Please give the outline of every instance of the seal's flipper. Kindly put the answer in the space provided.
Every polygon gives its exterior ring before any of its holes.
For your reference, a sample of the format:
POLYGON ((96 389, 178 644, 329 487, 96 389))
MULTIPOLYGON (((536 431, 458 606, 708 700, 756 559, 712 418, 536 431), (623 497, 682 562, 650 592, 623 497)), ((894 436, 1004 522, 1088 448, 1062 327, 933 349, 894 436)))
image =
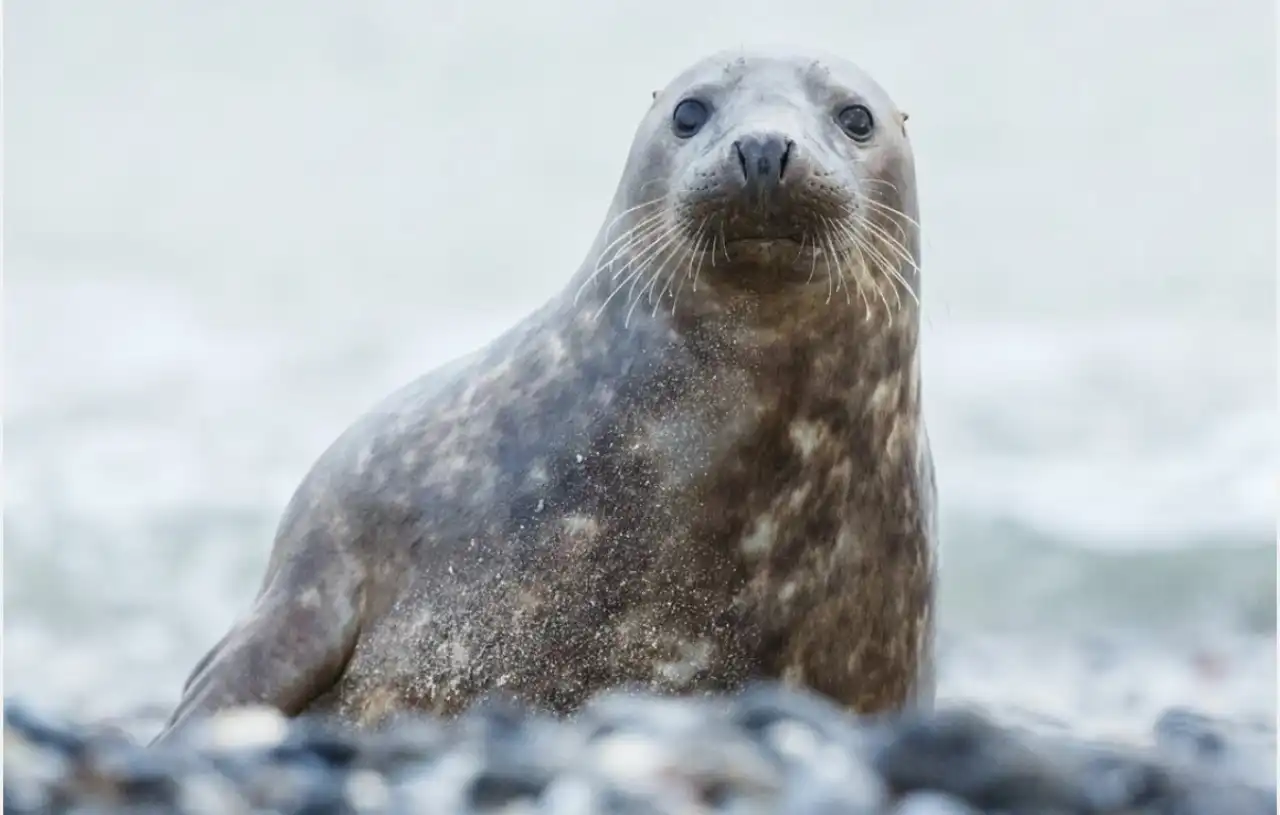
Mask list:
POLYGON ((340 676, 354 648, 359 627, 359 582, 331 569, 322 578, 300 586, 294 575, 277 575, 262 592, 249 615, 238 623, 196 666, 184 686, 183 696, 167 725, 152 743, 165 741, 191 721, 230 707, 258 704, 273 706, 289 716, 296 715, 332 686, 340 676))

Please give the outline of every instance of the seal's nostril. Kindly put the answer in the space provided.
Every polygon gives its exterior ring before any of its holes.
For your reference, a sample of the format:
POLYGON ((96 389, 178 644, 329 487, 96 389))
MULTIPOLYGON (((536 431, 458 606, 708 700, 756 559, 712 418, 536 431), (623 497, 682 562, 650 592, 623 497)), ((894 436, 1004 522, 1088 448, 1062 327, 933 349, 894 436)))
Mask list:
POLYGON ((787 139, 781 156, 779 162, 779 169, 778 174, 780 179, 785 176, 786 170, 794 145, 793 140, 787 139))
POLYGON ((742 148, 742 143, 740 140, 733 143, 739 164, 743 172, 744 178, 750 178, 751 174, 748 169, 747 164, 747 160, 742 148))

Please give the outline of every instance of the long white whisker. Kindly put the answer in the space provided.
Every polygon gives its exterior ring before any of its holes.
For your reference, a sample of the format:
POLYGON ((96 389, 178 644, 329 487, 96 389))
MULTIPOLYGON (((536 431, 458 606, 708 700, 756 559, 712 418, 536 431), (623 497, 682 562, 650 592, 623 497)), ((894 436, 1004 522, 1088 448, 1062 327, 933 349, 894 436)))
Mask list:
POLYGON ((892 252, 902 261, 916 272, 921 272, 916 260, 901 241, 886 231, 883 225, 878 224, 868 219, 863 219, 866 227, 882 239, 886 249, 892 252))
POLYGON ((623 268, 625 269, 639 263, 621 280, 616 282, 614 288, 601 304, 596 313, 597 318, 609 303, 628 283, 632 283, 633 292, 635 282, 648 266, 648 258, 663 247, 666 241, 678 232, 678 225, 672 225, 660 235, 654 239, 639 252, 631 256, 623 268))
MULTIPOLYGON (((635 268, 639 274, 627 277, 631 282, 627 299, 632 300, 637 296, 637 287, 646 272, 662 257, 673 242, 680 238, 680 230, 678 225, 674 225, 636 256, 638 261, 643 255, 643 262, 635 268)), ((641 295, 644 289, 640 289, 641 295)))
POLYGON ((837 285, 836 290, 844 290, 847 304, 851 304, 851 296, 847 282, 841 255, 835 244, 833 234, 836 230, 836 226, 830 218, 824 217, 822 218, 827 228, 825 234, 832 253, 833 260, 836 264, 837 285))
MULTIPOLYGON (((646 237, 649 241, 643 246, 633 253, 628 248, 628 260, 612 275, 615 280, 627 270, 634 270, 637 264, 645 265, 644 261, 648 260, 656 252, 660 249, 666 239, 680 229, 679 224, 668 224, 662 230, 648 233, 646 237)), ((638 246, 638 241, 629 246, 638 246)), ((632 279, 629 274, 626 279, 632 279)))
POLYGON ((862 281, 867 275, 867 262, 857 245, 852 226, 842 219, 835 224, 836 228, 841 237, 850 270, 850 274, 864 308, 864 318, 869 310, 869 301, 862 281))
POLYGON ((860 297, 863 303, 866 319, 870 320, 873 314, 871 303, 862 286, 863 279, 867 282, 885 304, 888 312, 887 301, 877 282, 875 274, 864 250, 865 246, 859 238, 854 225, 845 220, 840 222, 838 227, 850 254, 856 254, 857 258, 855 280, 858 286, 860 297))
POLYGON ((665 212, 659 212, 638 222, 625 231, 603 249, 600 253, 595 266, 575 294, 574 302, 576 303, 588 285, 594 282, 605 266, 611 266, 622 252, 651 236, 662 228, 662 220, 665 212))
MULTIPOLYGON (((662 289, 657 298, 651 302, 653 306, 651 313, 651 317, 656 317, 658 307, 661 305, 662 299, 670 289, 671 284, 674 279, 676 274, 684 265, 690 256, 696 245, 693 241, 687 240, 683 242, 683 252, 679 257, 679 261, 672 267, 670 272, 667 276, 662 289)), ((674 315, 675 311, 675 305, 673 300, 672 314, 674 315)))
MULTIPOLYGON (((624 255, 629 255, 632 249, 660 232, 670 229, 672 225, 666 222, 660 218, 646 224, 642 228, 639 224, 627 240, 617 247, 611 255, 602 254, 600 259, 597 263, 597 270, 601 270, 605 265, 612 269, 614 262, 624 255)), ((616 278, 620 271, 613 271, 613 277, 616 278)))
MULTIPOLYGON (((710 249, 710 257, 712 269, 716 267, 716 239, 718 238, 723 246, 725 239, 723 225, 720 225, 717 235, 712 238, 710 249)), ((701 263, 694 275, 693 290, 696 294, 700 277, 701 263)), ((725 253, 727 258, 727 248, 725 253)))
POLYGON ((856 255, 852 276, 864 309, 864 320, 870 320, 871 308, 862 280, 869 275, 866 258, 863 254, 850 225, 842 221, 836 225, 849 247, 850 256, 856 255))
POLYGON ((617 222, 629 214, 638 210, 664 202, 665 198, 663 195, 628 208, 622 211, 612 218, 603 230, 603 234, 606 238, 617 222))
POLYGON ((806 285, 811 283, 816 272, 816 268, 819 251, 816 240, 815 239, 813 250, 811 256, 811 268, 810 273, 806 281, 806 285))
POLYGON ((804 250, 805 244, 807 240, 808 236, 807 232, 803 233, 802 232, 801 241, 795 257, 795 261, 797 261, 802 257, 804 250))
MULTIPOLYGON (((672 312, 674 317, 679 296, 682 290, 684 283, 692 277, 695 282, 695 288, 698 276, 706 258, 707 249, 703 245, 703 241, 710 241, 713 249, 714 238, 708 236, 698 238, 693 256, 690 257, 689 266, 682 278, 673 297, 672 312), (696 258, 697 264, 695 268, 693 262, 696 258)), ((700 235, 703 227, 699 228, 700 235)), ((705 218, 703 224, 705 227, 705 218)))
POLYGON ((899 311, 902 307, 902 300, 897 287, 886 271, 892 271, 892 265, 874 245, 871 241, 860 236, 856 239, 861 250, 869 253, 874 261, 873 271, 878 271, 879 275, 872 274, 873 284, 885 305, 890 327, 893 323, 893 312, 890 308, 887 297, 884 296, 883 288, 880 284, 880 279, 884 279, 889 284, 894 295, 896 306, 899 311))
MULTIPOLYGON (((704 217, 700 223, 690 243, 691 249, 685 260, 685 273, 681 277, 680 281, 673 295, 672 314, 674 316, 680 292, 685 282, 689 278, 694 258, 698 259, 700 269, 703 237, 708 218, 704 217)), ((669 290, 670 284, 670 278, 664 288, 664 293, 669 290)), ((674 277, 675 270, 672 273, 674 277)))
MULTIPOLYGON (((879 237, 883 247, 898 258, 912 267, 918 277, 920 273, 919 267, 915 260, 902 245, 891 236, 887 234, 881 226, 863 217, 861 224, 869 233, 868 237, 879 237)), ((894 278, 915 302, 919 306, 918 296, 909 282, 901 272, 896 263, 891 263, 889 257, 882 257, 884 264, 884 273, 894 278)))
MULTIPOLYGON (((623 324, 628 325, 632 313, 641 299, 647 296, 652 304, 653 300, 653 290, 663 271, 681 248, 687 245, 687 241, 681 240, 679 236, 673 236, 666 241, 667 248, 663 250, 660 263, 649 277, 647 283, 641 289, 638 296, 633 297, 623 324)), ((659 259, 655 256, 655 261, 659 259)))
POLYGON ((831 237, 829 233, 824 233, 822 237, 826 246, 825 252, 828 278, 828 291, 826 303, 830 303, 835 290, 836 265, 838 264, 838 254, 835 249, 831 237))
POLYGON ((896 221, 904 221, 918 229, 922 229, 918 221, 900 210, 886 204, 869 195, 863 195, 858 197, 858 202, 864 202, 889 216, 896 221))
POLYGON ((895 310, 891 308, 887 298, 881 280, 889 284, 894 295, 894 300, 898 310, 902 309, 902 300, 893 279, 887 274, 887 270, 891 271, 893 267, 876 246, 874 242, 870 240, 864 235, 859 234, 854 237, 863 255, 869 255, 872 261, 867 268, 869 278, 877 294, 885 306, 889 327, 893 326, 895 310))

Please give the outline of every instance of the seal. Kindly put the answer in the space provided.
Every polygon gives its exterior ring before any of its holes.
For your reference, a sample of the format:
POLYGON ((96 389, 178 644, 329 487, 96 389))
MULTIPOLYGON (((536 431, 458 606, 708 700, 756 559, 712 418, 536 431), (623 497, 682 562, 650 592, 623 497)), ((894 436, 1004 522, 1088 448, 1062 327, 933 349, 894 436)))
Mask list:
POLYGON ((931 702, 935 542, 934 474, 921 407, 919 348, 920 251, 914 161, 901 114, 883 90, 858 68, 836 57, 758 51, 721 53, 693 65, 656 96, 638 129, 610 210, 583 264, 562 292, 488 345, 393 394, 342 434, 305 477, 283 514, 261 589, 251 609, 195 667, 161 740, 220 708, 266 704, 292 715, 316 712, 371 727, 401 712, 456 713, 488 693, 503 693, 558 713, 571 713, 596 691, 625 684, 667 693, 730 691, 758 679, 809 687, 863 714, 931 702))

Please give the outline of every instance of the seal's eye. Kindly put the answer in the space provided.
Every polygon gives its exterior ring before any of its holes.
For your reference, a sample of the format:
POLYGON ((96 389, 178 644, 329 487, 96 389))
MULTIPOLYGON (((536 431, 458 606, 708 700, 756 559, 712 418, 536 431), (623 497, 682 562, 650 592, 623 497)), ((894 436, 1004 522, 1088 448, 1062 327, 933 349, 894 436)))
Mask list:
POLYGON ((685 99, 678 103, 674 110, 672 120, 674 133, 681 138, 689 138, 699 132, 709 119, 709 110, 705 104, 695 99, 685 99))
POLYGON ((862 105, 850 105, 840 110, 836 117, 838 124, 849 136, 858 141, 865 141, 871 137, 874 127, 874 120, 872 114, 868 108, 862 105))

